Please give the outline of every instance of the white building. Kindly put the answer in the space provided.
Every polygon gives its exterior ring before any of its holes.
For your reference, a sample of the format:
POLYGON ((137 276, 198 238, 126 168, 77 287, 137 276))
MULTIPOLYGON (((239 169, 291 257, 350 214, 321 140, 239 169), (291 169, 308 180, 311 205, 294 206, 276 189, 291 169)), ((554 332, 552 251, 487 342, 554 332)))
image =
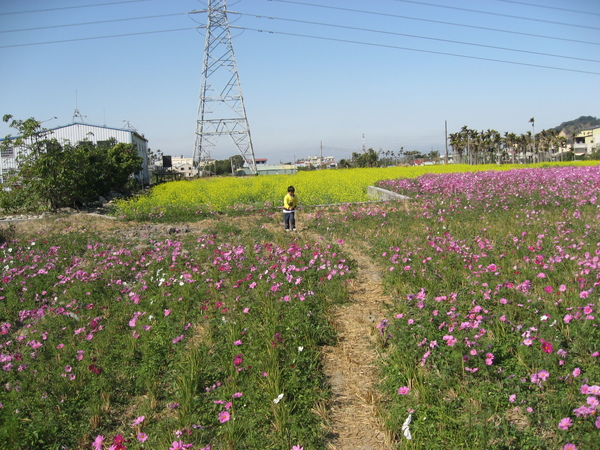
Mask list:
MULTIPOLYGON (((115 139, 117 143, 133 144, 143 161, 142 165, 143 167, 141 172, 136 174, 136 178, 145 185, 148 185, 150 181, 148 166, 148 140, 136 131, 128 129, 121 129, 78 123, 74 123, 69 125, 48 129, 45 137, 51 139, 55 139, 61 144, 69 143, 73 145, 83 141, 88 141, 96 144, 115 139)), ((3 182, 5 174, 15 171, 17 168, 16 158, 20 150, 19 148, 10 147, 0 153, 0 181, 3 182)))
POLYGON ((586 155, 590 155, 596 148, 600 149, 600 127, 596 127, 583 130, 578 134, 574 138, 573 150, 575 155, 579 156, 586 155))
POLYGON ((184 158, 183 156, 179 157, 172 156, 172 170, 177 172, 181 174, 185 178, 190 178, 197 175, 197 171, 193 165, 193 158, 189 157, 190 158, 184 158))

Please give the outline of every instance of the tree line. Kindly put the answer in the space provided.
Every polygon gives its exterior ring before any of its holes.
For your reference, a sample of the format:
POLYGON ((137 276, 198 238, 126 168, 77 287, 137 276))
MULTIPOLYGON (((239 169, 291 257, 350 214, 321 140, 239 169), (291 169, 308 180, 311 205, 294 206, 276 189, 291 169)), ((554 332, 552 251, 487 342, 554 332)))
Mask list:
POLYGON ((463 126, 459 132, 449 134, 449 143, 452 148, 455 163, 480 164, 507 163, 529 163, 554 161, 558 152, 560 160, 573 160, 573 154, 567 147, 567 139, 554 129, 542 131, 534 135, 531 131, 518 135, 514 133, 505 132, 503 135, 495 130, 476 131, 463 126))
POLYGON ((0 192, 0 208, 6 211, 17 211, 56 210, 62 207, 80 206, 88 202, 98 200, 100 196, 109 196, 111 192, 129 193, 140 188, 139 183, 132 175, 142 171, 143 161, 133 144, 117 143, 114 139, 96 144, 87 140, 75 144, 58 142, 56 138, 49 138, 48 130, 41 128, 41 123, 33 118, 25 120, 16 120, 10 115, 5 115, 2 120, 19 133, 18 137, 7 136, 0 144, 0 150, 17 149, 17 169, 4 177, 0 192))
POLYGON ((338 168, 355 168, 378 167, 383 167, 394 166, 400 164, 410 164, 414 161, 420 159, 425 159, 435 161, 439 161, 439 152, 435 151, 424 154, 416 150, 406 150, 402 147, 398 152, 388 150, 384 151, 382 150, 376 151, 371 148, 361 153, 353 152, 350 159, 341 159, 338 163, 338 168))

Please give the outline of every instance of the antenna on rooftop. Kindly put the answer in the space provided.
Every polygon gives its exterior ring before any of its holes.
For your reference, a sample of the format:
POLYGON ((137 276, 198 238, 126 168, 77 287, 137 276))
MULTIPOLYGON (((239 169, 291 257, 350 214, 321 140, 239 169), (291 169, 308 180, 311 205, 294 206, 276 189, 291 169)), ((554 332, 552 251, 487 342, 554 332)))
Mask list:
POLYGON ((220 136, 227 135, 231 138, 253 174, 257 174, 256 164, 245 107, 241 90, 241 86, 231 39, 226 7, 226 0, 208 0, 207 10, 198 12, 208 12, 208 21, 206 27, 206 34, 198 111, 196 123, 196 137, 193 158, 194 164, 198 167, 205 166, 211 159, 211 152, 216 146, 217 141, 220 136))
POLYGON ((79 118, 81 123, 83 123, 86 116, 83 116, 78 109, 78 101, 77 90, 75 91, 76 97, 76 102, 75 109, 74 111, 72 121, 73 119, 73 123, 76 123, 76 119, 79 118))
POLYGON ((131 130, 137 132, 139 131, 132 125, 131 124, 128 120, 123 120, 123 121, 126 125, 126 129, 131 130))

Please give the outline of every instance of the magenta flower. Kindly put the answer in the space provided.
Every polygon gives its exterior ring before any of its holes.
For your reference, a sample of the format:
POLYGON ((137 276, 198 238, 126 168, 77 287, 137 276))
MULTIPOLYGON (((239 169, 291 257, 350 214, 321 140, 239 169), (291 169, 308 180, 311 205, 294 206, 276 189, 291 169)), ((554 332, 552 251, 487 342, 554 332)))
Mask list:
POLYGON ((218 419, 220 423, 225 423, 229 421, 230 419, 230 413, 227 411, 221 411, 219 414, 218 419))
POLYGON ((235 356, 233 362, 234 366, 238 367, 238 366, 242 364, 243 360, 243 355, 241 354, 239 354, 235 356))
POLYGON ((399 388, 397 393, 400 395, 405 395, 409 393, 410 392, 410 388, 406 387, 408 386, 404 386, 399 388))
POLYGON ((234 340, 234 345, 238 346, 242 345, 242 340, 236 340, 235 342, 234 340))
POLYGON ((564 445, 563 450, 577 450, 577 446, 571 443, 568 443, 564 445))
POLYGON ((540 339, 540 341, 542 345, 542 351, 549 354, 552 353, 553 349, 553 347, 551 343, 546 341, 542 339, 540 339))
POLYGON ((558 428, 562 430, 568 430, 573 424, 571 418, 567 417, 561 420, 558 425, 558 428))
POLYGON ((295 445, 290 449, 293 450, 304 450, 304 447, 303 447, 299 445, 295 445))
POLYGON ((595 422, 595 425, 597 429, 600 429, 600 416, 598 416, 595 422))

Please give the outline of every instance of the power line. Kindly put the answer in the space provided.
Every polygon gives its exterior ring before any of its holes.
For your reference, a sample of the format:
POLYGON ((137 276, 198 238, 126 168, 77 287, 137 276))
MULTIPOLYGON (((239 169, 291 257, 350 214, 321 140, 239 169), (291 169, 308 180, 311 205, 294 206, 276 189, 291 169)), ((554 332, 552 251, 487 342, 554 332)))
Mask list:
POLYGON ((229 26, 233 28, 250 31, 262 32, 272 34, 277 34, 316 39, 364 45, 371 46, 411 51, 433 54, 457 57, 494 62, 540 68, 596 75, 600 75, 600 72, 585 71, 583 70, 566 68, 536 64, 490 58, 474 56, 445 52, 419 49, 383 44, 372 43, 353 40, 310 35, 296 33, 267 30, 236 26, 229 26))
POLYGON ((589 15, 593 15, 600 16, 600 13, 595 13, 595 12, 575 10, 564 8, 556 7, 545 5, 534 4, 530 3, 517 1, 513 0, 494 0, 497 1, 502 2, 522 5, 548 9, 567 12, 574 13, 589 15))
POLYGON ((583 61, 589 62, 600 63, 600 60, 596 60, 576 57, 539 52, 503 47, 460 41, 409 34, 379 30, 325 23, 294 19, 267 16, 263 16, 245 13, 232 13, 246 16, 250 16, 258 18, 264 18, 272 20, 277 20, 322 26, 368 32, 399 36, 443 42, 464 45, 508 51, 535 55, 583 61))
POLYGON ((184 15, 190 14, 186 12, 184 13, 177 13, 146 16, 134 17, 130 18, 112 19, 103 20, 99 21, 85 22, 70 24, 54 25, 38 27, 20 29, 8 30, 0 30, 0 33, 20 32, 31 31, 37 31, 47 29, 66 28, 68 27, 93 25, 109 23, 148 19, 169 17, 173 16, 184 15))
POLYGON ((0 16, 9 15, 13 15, 35 13, 46 12, 62 10, 73 9, 85 8, 101 6, 105 6, 121 4, 152 1, 150 0, 125 0, 123 1, 111 2, 105 3, 86 5, 69 6, 52 8, 43 9, 37 10, 24 11, 10 12, 6 12, 0 13, 0 16))
POLYGON ((196 27, 187 27, 183 28, 177 28, 173 29, 161 30, 142 32, 128 33, 100 36, 80 38, 69 39, 50 41, 32 43, 18 44, 0 46, 0 48, 9 48, 42 45, 54 44, 71 42, 92 40, 101 39, 142 35, 155 34, 172 32, 190 30, 196 30, 196 27))
POLYGON ((267 0, 277 2, 286 3, 337 10, 388 17, 398 18, 425 22, 469 28, 484 30, 517 35, 570 42, 583 44, 596 45, 600 45, 600 42, 584 41, 580 40, 543 35, 492 28, 473 25, 444 21, 408 16, 386 13, 382 13, 365 10, 354 9, 317 4, 291 0, 267 0))
POLYGON ((441 5, 413 0, 395 0, 393 1, 441 8, 462 11, 508 18, 532 21, 557 25, 574 27, 579 28, 585 28, 595 30, 600 30, 600 28, 596 27, 587 26, 579 24, 572 24, 563 22, 559 22, 535 18, 529 17, 518 16, 500 13, 491 12, 453 6, 441 5))

